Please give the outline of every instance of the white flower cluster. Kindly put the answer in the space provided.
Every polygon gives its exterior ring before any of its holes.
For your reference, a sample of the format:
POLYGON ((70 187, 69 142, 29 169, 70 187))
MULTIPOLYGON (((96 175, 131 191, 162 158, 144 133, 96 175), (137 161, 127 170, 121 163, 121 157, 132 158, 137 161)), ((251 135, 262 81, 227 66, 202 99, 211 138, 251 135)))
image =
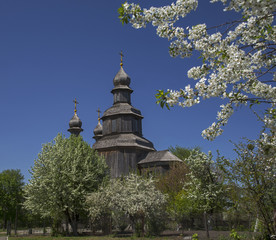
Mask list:
MULTIPOLYGON (((184 89, 176 90, 169 90, 165 98, 166 103, 170 106, 178 105, 182 107, 190 107, 207 98, 216 97, 230 100, 222 108, 217 117, 218 121, 202 132, 202 135, 206 138, 212 140, 223 132, 221 127, 226 124, 234 109, 240 105, 249 103, 253 104, 266 103, 269 108, 275 109, 276 99, 275 75, 276 61, 275 53, 276 51, 276 29, 274 17, 275 17, 276 1, 272 0, 211 0, 212 3, 220 1, 226 4, 225 11, 234 10, 241 13, 243 18, 217 26, 215 33, 204 24, 199 24, 185 29, 174 25, 180 17, 184 17, 189 13, 197 8, 198 0, 178 0, 170 5, 157 8, 153 7, 142 10, 139 5, 126 3, 123 5, 124 9, 124 14, 131 16, 130 23, 136 28, 146 27, 149 22, 156 27, 158 36, 166 38, 170 41, 170 45, 169 49, 171 56, 190 57, 194 51, 198 51, 203 61, 203 65, 191 68, 188 72, 188 77, 197 81, 194 87, 188 85, 184 89)), ((265 116, 266 121, 275 121, 274 115, 269 114, 265 116)))
POLYGON ((211 210, 215 207, 218 200, 222 201, 225 196, 225 192, 223 186, 223 182, 219 179, 220 177, 216 169, 214 161, 212 159, 212 155, 210 151, 207 156, 207 154, 197 151, 192 151, 190 157, 186 159, 186 163, 188 164, 190 171, 188 175, 189 179, 190 180, 185 183, 184 188, 187 193, 187 197, 195 203, 197 203, 197 208, 203 211, 207 212, 211 210))
POLYGON ((104 213, 112 210, 116 210, 120 212, 123 212, 127 215, 133 217, 137 217, 137 215, 141 215, 145 217, 151 217, 149 216, 158 212, 162 211, 162 208, 166 202, 166 196, 156 189, 153 178, 144 178, 135 174, 131 174, 123 179, 117 179, 111 180, 111 183, 107 186, 101 189, 97 192, 90 194, 87 198, 87 204, 89 209, 90 215, 92 219, 97 219, 100 215, 104 213))

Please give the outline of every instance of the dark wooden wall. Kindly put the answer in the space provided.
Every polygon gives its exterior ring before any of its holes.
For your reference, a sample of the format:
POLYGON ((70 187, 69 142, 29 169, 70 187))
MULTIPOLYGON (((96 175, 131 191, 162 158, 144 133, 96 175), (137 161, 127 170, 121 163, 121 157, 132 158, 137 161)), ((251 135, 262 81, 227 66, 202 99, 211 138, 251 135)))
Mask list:
POLYGON ((127 116, 122 116, 118 115, 117 117, 113 117, 109 119, 105 119, 103 122, 103 135, 107 135, 113 133, 125 133, 129 132, 136 133, 141 136, 142 134, 142 126, 141 119, 126 115, 127 116))
POLYGON ((105 151, 99 151, 99 153, 103 155, 105 157, 107 165, 109 166, 111 179, 112 178, 116 178, 122 176, 127 175, 131 172, 136 172, 137 170, 137 164, 147 153, 147 152, 134 148, 117 148, 117 149, 105 151))

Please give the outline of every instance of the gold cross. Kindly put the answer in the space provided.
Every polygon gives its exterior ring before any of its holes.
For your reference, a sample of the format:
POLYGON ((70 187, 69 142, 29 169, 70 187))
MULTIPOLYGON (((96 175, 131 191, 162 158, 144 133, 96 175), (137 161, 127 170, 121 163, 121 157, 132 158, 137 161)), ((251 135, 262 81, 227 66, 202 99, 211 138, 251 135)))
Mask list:
POLYGON ((74 101, 73 101, 75 104, 75 110, 74 108, 75 115, 77 111, 76 107, 78 103, 79 104, 76 99, 76 97, 74 101))
POLYGON ((124 54, 123 56, 122 49, 120 54, 121 58, 121 62, 120 65, 122 68, 123 64, 123 60, 124 54))
POLYGON ((99 108, 98 107, 97 113, 98 111, 98 120, 100 120, 100 114, 101 112, 99 108))

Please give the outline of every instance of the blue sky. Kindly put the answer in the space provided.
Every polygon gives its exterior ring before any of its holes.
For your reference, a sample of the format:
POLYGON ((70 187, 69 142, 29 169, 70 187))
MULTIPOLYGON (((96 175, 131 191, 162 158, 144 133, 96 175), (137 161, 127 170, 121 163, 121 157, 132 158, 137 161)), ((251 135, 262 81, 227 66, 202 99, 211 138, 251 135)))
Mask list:
MULTIPOLYGON (((171 58, 168 53, 168 41, 157 36, 153 27, 137 30, 128 25, 122 26, 118 18, 117 9, 123 1, 117 0, 104 0, 98 1, 82 0, 0 0, 0 91, 1 113, 0 122, 1 126, 0 145, 0 171, 7 169, 20 169, 27 179, 31 177, 28 172, 41 149, 42 144, 49 142, 60 132, 69 137, 68 124, 74 113, 73 99, 78 98, 78 115, 83 123, 83 139, 92 145, 94 143, 93 130, 97 124, 97 112, 98 106, 103 112, 113 104, 113 98, 110 92, 113 87, 112 81, 120 67, 120 50, 124 53, 124 69, 131 78, 131 87, 134 91, 132 95, 132 105, 141 110, 143 117, 143 135, 152 142, 157 150, 163 150, 176 145, 187 147, 200 146, 206 152, 210 150, 215 153, 217 149, 228 158, 234 158, 233 145, 229 140, 237 142, 243 137, 257 138, 261 125, 250 110, 244 107, 236 111, 225 128, 223 135, 212 142, 205 140, 201 137, 201 131, 215 121, 221 101, 212 99, 191 108, 184 109, 177 107, 170 110, 162 109, 156 104, 154 95, 157 89, 179 89, 194 81, 187 78, 187 69, 200 64, 196 57, 187 59, 171 58)), ((198 10, 180 22, 182 26, 207 22, 211 27, 221 22, 231 20, 233 13, 224 13, 220 3, 211 4, 206 0, 200 0, 198 10)), ((149 1, 138 1, 143 7, 158 6, 172 2, 163 0, 149 1)))

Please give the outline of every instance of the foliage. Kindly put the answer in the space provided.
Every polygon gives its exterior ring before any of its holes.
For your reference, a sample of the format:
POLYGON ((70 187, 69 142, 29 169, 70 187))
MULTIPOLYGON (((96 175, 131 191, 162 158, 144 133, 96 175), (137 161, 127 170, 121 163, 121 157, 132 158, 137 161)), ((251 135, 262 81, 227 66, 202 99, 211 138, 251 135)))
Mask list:
POLYGON ((184 185, 183 189, 185 190, 183 195, 181 196, 184 201, 189 204, 189 208, 191 212, 202 213, 204 217, 204 221, 206 233, 207 238, 209 238, 208 215, 212 214, 216 212, 220 212, 225 206, 227 201, 227 197, 226 190, 222 176, 222 174, 218 171, 216 163, 213 161, 211 152, 208 153, 208 155, 204 153, 197 150, 193 150, 190 155, 185 162, 189 168, 188 181, 184 185))
POLYGON ((239 186, 241 190, 240 197, 235 199, 237 204, 243 204, 247 206, 249 210, 255 214, 255 216, 259 218, 264 226, 264 234, 270 234, 275 233, 275 229, 273 229, 273 210, 276 204, 276 188, 275 184, 276 176, 276 166, 275 162, 276 156, 276 148, 273 146, 268 147, 267 145, 263 146, 262 141, 253 141, 247 140, 246 142, 236 145, 236 152, 238 156, 233 162, 226 159, 220 159, 222 160, 220 164, 221 168, 225 173, 228 179, 229 183, 231 183, 235 186, 239 186))
POLYGON ((179 90, 159 90, 156 95, 158 103, 169 108, 176 105, 183 107, 190 107, 201 102, 202 100, 214 97, 222 99, 223 103, 217 115, 217 121, 202 132, 203 137, 212 140, 223 132, 222 128, 236 109, 240 106, 250 104, 250 107, 259 104, 265 104, 266 111, 263 119, 267 127, 276 126, 276 89, 275 85, 276 77, 275 69, 276 65, 275 53, 276 49, 276 35, 275 16, 276 2, 271 0, 211 0, 210 3, 221 2, 225 5, 224 11, 233 10, 240 13, 241 18, 224 23, 218 22, 218 25, 207 28, 206 24, 199 24, 192 26, 180 27, 177 21, 197 9, 198 0, 177 0, 176 2, 166 6, 143 9, 137 4, 125 2, 119 10, 119 17, 123 23, 131 23, 134 28, 143 28, 150 22, 156 29, 157 35, 170 41, 169 51, 171 56, 184 58, 199 54, 203 64, 191 68, 188 72, 188 77, 197 81, 194 87, 188 85, 179 90))
POLYGON ((230 235, 231 238, 235 240, 241 240, 241 236, 239 236, 239 234, 234 230, 236 229, 232 229, 230 235))
MULTIPOLYGON (((104 229, 104 234, 110 234, 111 232, 109 228, 110 228, 110 226, 106 226, 108 229, 105 228, 106 223, 106 219, 110 217, 112 215, 112 211, 114 203, 112 201, 111 196, 109 192, 111 190, 111 186, 104 183, 103 185, 99 187, 98 191, 89 194, 86 198, 86 207, 88 210, 92 225, 92 226, 99 225, 100 229, 104 229)), ((122 215, 117 212, 120 216, 122 215)), ((117 216, 116 214, 115 219, 117 216)))
POLYGON ((187 180, 187 175, 189 171, 187 166, 183 163, 177 163, 173 165, 172 165, 169 171, 162 175, 158 176, 156 183, 157 188, 162 192, 166 194, 168 194, 169 198, 174 198, 174 196, 178 194, 178 192, 182 191, 184 185, 187 180))
POLYGON ((172 218, 183 227, 181 228, 184 229, 184 226, 189 218, 191 213, 193 213, 193 209, 191 209, 191 203, 189 199, 183 197, 185 193, 185 190, 183 190, 184 185, 188 178, 187 179, 188 170, 187 166, 183 163, 178 163, 170 167, 172 168, 167 172, 165 174, 158 177, 156 183, 156 187, 162 192, 168 196, 167 211, 172 218))
POLYGON ((198 233, 197 235, 196 233, 192 235, 192 240, 198 240, 198 233))
POLYGON ((92 193, 87 197, 87 204, 89 207, 89 212, 92 219, 96 219, 108 211, 116 215, 116 211, 125 213, 134 224, 136 228, 140 226, 140 230, 142 235, 144 234, 144 224, 146 223, 151 224, 154 219, 158 220, 162 219, 163 212, 166 201, 166 196, 156 189, 153 178, 144 178, 135 174, 131 174, 121 179, 112 179, 109 185, 101 187, 98 192, 92 193))
POLYGON ((179 147, 181 146, 172 147, 172 146, 168 148, 170 152, 171 152, 180 159, 183 160, 187 159, 190 155, 192 150, 196 150, 201 151, 200 147, 189 148, 179 147))
POLYGON ((207 154, 194 150, 186 161, 189 167, 190 171, 188 175, 189 179, 185 185, 185 187, 187 190, 187 197, 193 202, 194 206, 198 211, 207 212, 211 212, 217 210, 222 209, 226 200, 225 190, 222 175, 218 170, 212 156, 211 151, 207 154))
POLYGON ((21 205, 23 201, 23 188, 24 184, 23 180, 24 178, 20 171, 21 170, 9 169, 10 170, 5 170, 0 173, 0 217, 3 221, 5 227, 7 223, 7 221, 17 223, 17 216, 18 216, 21 209, 21 205))
POLYGON ((226 203, 226 190, 222 176, 217 167, 217 163, 213 161, 211 153, 207 155, 201 152, 199 147, 192 149, 183 148, 178 146, 174 148, 171 147, 171 151, 183 159, 183 163, 177 164, 171 168, 169 172, 162 176, 160 176, 156 184, 157 188, 168 195, 168 205, 167 209, 172 218, 179 224, 181 224, 182 229, 193 228, 194 220, 199 218, 202 219, 202 215, 204 212, 211 213, 222 210, 226 203))
POLYGON ((77 233, 77 222, 80 216, 84 213, 85 199, 86 195, 97 190, 99 185, 106 179, 107 167, 103 158, 99 157, 95 151, 79 136, 71 135, 68 139, 59 134, 52 142, 43 145, 42 150, 35 161, 31 171, 32 176, 25 189, 25 194, 26 200, 24 203, 25 208, 44 217, 51 217, 57 221, 64 219, 69 222, 73 230, 75 236, 77 233))

